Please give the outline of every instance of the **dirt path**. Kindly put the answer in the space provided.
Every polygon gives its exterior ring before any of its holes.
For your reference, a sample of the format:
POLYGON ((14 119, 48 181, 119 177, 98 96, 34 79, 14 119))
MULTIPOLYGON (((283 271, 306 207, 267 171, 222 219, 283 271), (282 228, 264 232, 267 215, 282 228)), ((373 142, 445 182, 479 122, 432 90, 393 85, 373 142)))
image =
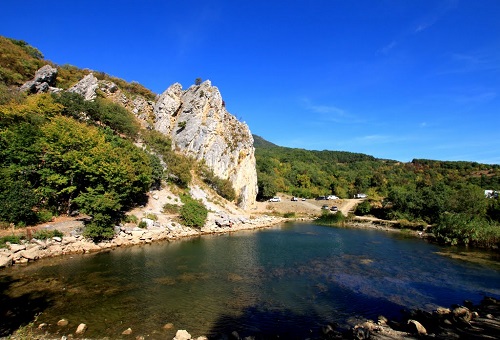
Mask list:
POLYGON ((321 212, 321 208, 324 204, 330 207, 335 206, 346 216, 364 199, 349 199, 327 200, 319 200, 309 199, 303 202, 300 198, 298 201, 291 201, 292 196, 284 195, 279 195, 281 202, 257 202, 257 206, 254 210, 255 213, 271 213, 269 212, 284 214, 282 213, 294 212, 298 215, 311 215, 318 216, 321 212))
POLYGON ((344 199, 341 206, 340 205, 339 209, 343 214, 343 215, 347 216, 350 211, 355 209, 356 206, 364 200, 362 199, 344 199))

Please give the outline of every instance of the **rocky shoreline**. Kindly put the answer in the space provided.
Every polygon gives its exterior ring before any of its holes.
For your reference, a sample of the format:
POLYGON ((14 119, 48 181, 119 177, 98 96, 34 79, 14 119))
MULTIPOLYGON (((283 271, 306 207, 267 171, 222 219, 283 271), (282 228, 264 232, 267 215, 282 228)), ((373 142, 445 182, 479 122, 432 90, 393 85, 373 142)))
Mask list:
MULTIPOLYGON (((42 259, 64 255, 93 253, 122 247, 145 244, 161 241, 171 241, 183 238, 212 234, 221 234, 243 230, 260 229, 276 225, 287 220, 281 217, 263 215, 256 218, 247 219, 242 217, 236 218, 228 218, 224 216, 214 216, 201 230, 184 226, 175 222, 161 225, 152 220, 144 219, 148 228, 141 228, 130 226, 115 226, 115 235, 113 239, 96 243, 82 236, 83 221, 79 221, 62 237, 54 237, 44 240, 35 239, 25 240, 19 244, 15 243, 7 243, 8 248, 0 248, 0 268, 32 262, 42 259)), ((57 229, 57 225, 48 225, 40 228, 47 230, 57 229)))

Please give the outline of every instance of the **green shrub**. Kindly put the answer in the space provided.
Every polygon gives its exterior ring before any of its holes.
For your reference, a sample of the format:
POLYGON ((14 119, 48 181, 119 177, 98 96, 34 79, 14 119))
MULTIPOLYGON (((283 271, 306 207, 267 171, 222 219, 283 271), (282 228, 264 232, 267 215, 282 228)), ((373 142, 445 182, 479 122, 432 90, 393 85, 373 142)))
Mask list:
POLYGON ((180 196, 184 204, 181 208, 180 212, 181 218, 186 226, 192 227, 196 227, 200 228, 204 225, 208 215, 208 211, 204 205, 201 202, 194 199, 187 195, 180 196))
POLYGON ((229 201, 234 201, 236 198, 236 194, 234 189, 231 183, 228 179, 223 179, 215 175, 213 171, 207 167, 202 165, 199 170, 200 175, 203 181, 213 189, 217 192, 217 194, 229 201))
POLYGON ((153 213, 146 213, 144 216, 144 218, 151 219, 149 220, 157 221, 158 219, 157 215, 153 213))
POLYGON ((95 242, 102 241, 100 240, 112 239, 114 236, 114 230, 112 226, 101 225, 96 223, 92 223, 87 224, 84 229, 83 236, 91 239, 95 242))
POLYGON ((147 228, 147 223, 145 221, 141 221, 140 223, 139 221, 138 228, 145 229, 147 228))
POLYGON ((500 225, 495 222, 491 222, 483 218, 475 216, 471 216, 466 214, 447 213, 440 217, 440 221, 431 229, 438 241, 446 244, 455 245, 468 245, 491 248, 500 246, 500 225))
POLYGON ((53 215, 50 211, 42 209, 38 213, 37 211, 37 216, 38 222, 44 223, 47 222, 51 221, 53 219, 53 215))
POLYGON ((86 224, 83 234, 83 236, 91 239, 95 242, 108 239, 112 239, 114 236, 113 220, 111 216, 100 213, 96 213, 93 217, 90 223, 86 224))
POLYGON ((323 210, 321 216, 315 220, 315 223, 325 225, 343 225, 346 219, 346 217, 339 211, 333 214, 328 211, 329 210, 323 210))
POLYGON ((137 225, 138 221, 138 217, 134 215, 126 215, 124 219, 124 222, 127 223, 136 223, 137 225))
POLYGON ((54 230, 40 230, 36 232, 32 235, 32 239, 33 238, 41 240, 50 239, 53 237, 63 237, 63 233, 60 231, 56 229, 54 230))
POLYGON ((371 210, 371 204, 366 200, 362 202, 356 207, 355 214, 357 215, 361 215, 361 216, 369 214, 371 210))
POLYGON ((286 218, 294 218, 296 217, 296 213, 294 212, 288 212, 284 213, 283 217, 286 218))
POLYGON ((14 235, 7 235, 9 236, 0 237, 0 248, 5 248, 7 247, 6 243, 9 242, 9 243, 18 244, 21 242, 22 238, 22 237, 14 235))
POLYGON ((180 206, 178 205, 173 204, 169 203, 167 203, 163 205, 163 207, 162 212, 168 214, 178 214, 180 211, 180 206))

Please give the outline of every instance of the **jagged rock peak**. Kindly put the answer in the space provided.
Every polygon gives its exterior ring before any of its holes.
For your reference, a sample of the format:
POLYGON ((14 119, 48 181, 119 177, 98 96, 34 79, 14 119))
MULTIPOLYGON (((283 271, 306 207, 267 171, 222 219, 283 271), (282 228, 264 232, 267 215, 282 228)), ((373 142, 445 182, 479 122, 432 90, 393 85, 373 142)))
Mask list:
POLYGON ((247 125, 239 121, 226 110, 224 102, 218 88, 213 86, 208 79, 199 85, 193 85, 184 91, 179 83, 175 83, 162 93, 154 106, 155 129, 171 137, 173 147, 199 160, 203 160, 214 172, 218 176, 231 181, 236 192, 241 208, 248 209, 254 204, 257 192, 257 180, 253 142, 253 137, 247 125))

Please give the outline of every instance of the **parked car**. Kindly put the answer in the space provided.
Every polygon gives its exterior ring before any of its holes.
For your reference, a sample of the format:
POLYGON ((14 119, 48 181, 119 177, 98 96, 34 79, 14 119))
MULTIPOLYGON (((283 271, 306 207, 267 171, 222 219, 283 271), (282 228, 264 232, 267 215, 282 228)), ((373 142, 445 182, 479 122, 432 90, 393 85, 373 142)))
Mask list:
POLYGON ((270 199, 269 198, 269 202, 281 202, 281 198, 279 197, 274 197, 270 199))
POLYGON ((359 194, 355 194, 354 197, 355 198, 367 198, 367 195, 363 193, 357 193, 359 194))
POLYGON ((291 201, 298 201, 298 198, 296 197, 292 197, 291 201))
POLYGON ((321 208, 321 209, 326 210, 330 209, 329 208, 329 206, 327 205, 323 205, 321 208))
POLYGON ((338 207, 337 206, 333 206, 329 209, 332 211, 336 211, 334 212, 338 211, 338 207))
POLYGON ((325 198, 328 200, 335 200, 340 198, 334 195, 330 195, 325 198))
POLYGON ((306 198, 303 198, 300 200, 305 201, 306 201, 306 198))
POLYGON ((326 196, 320 196, 315 199, 317 200, 326 200, 327 199, 326 196))

